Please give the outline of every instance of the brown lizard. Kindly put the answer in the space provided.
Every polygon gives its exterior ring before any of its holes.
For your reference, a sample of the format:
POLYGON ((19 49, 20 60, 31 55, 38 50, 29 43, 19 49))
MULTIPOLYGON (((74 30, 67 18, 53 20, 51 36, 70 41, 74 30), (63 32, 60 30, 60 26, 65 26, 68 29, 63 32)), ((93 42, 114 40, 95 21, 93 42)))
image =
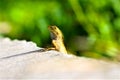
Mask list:
POLYGON ((48 28, 50 32, 52 40, 52 43, 55 49, 56 50, 62 53, 66 53, 67 55, 67 51, 64 45, 63 36, 62 32, 60 30, 57 26, 49 26, 48 28))
POLYGON ((18 54, 5 57, 0 58, 0 59, 4 59, 13 57, 22 55, 31 53, 36 52, 44 52, 50 50, 55 50, 60 52, 63 53, 67 54, 67 51, 64 45, 63 39, 63 35, 59 28, 56 26, 49 26, 48 28, 50 32, 52 40, 52 43, 54 47, 52 48, 47 48, 35 50, 23 53, 18 54))

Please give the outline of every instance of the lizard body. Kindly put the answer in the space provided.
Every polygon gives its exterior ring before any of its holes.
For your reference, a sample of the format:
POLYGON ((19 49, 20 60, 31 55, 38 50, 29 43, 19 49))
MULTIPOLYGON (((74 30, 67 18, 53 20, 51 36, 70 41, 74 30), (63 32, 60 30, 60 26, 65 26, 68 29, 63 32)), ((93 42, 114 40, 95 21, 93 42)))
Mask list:
POLYGON ((64 45, 63 39, 63 35, 59 28, 56 26, 49 26, 48 28, 50 32, 52 40, 52 43, 54 47, 52 48, 47 48, 35 50, 23 53, 18 54, 5 57, 0 58, 1 59, 5 59, 18 56, 27 54, 35 52, 44 52, 50 50, 56 50, 62 53, 66 53, 67 55, 67 51, 64 45))

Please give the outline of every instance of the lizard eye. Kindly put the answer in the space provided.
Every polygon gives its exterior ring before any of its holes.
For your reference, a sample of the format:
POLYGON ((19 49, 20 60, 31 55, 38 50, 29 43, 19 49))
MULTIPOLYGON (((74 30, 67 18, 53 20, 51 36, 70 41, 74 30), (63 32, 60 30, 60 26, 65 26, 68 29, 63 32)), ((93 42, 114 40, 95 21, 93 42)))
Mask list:
POLYGON ((54 29, 56 29, 56 26, 51 27, 54 29))

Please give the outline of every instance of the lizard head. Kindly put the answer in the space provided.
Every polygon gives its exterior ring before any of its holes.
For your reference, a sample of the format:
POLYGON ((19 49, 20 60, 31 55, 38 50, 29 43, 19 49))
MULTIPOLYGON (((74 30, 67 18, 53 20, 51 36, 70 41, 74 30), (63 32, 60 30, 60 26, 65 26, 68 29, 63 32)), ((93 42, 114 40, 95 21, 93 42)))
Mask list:
POLYGON ((62 32, 60 30, 57 26, 49 26, 48 28, 50 32, 51 36, 51 38, 55 40, 59 38, 63 38, 62 32))

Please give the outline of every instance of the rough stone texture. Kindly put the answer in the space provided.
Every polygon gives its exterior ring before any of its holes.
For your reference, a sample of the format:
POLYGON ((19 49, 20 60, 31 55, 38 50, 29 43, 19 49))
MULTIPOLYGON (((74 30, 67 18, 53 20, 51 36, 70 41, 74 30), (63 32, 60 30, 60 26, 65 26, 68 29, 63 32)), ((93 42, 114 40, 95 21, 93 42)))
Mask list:
MULTIPOLYGON (((91 58, 77 57, 72 55, 68 55, 54 51, 47 51, 45 52, 36 52, 29 54, 22 55, 4 59, 0 59, 0 78, 1 80, 6 79, 4 80, 10 79, 14 80, 23 79, 23 80, 28 79, 32 79, 34 80, 39 79, 43 79, 47 80, 52 79, 60 79, 64 80, 68 79, 73 80, 79 79, 77 80, 119 80, 120 78, 120 64, 118 63, 106 62, 101 60, 89 59, 91 58)), ((7 56, 18 54, 31 51, 33 50, 42 49, 38 47, 37 47, 35 43, 31 42, 21 41, 17 40, 13 40, 13 41, 7 38, 3 39, 0 39, 0 58, 7 56)))

